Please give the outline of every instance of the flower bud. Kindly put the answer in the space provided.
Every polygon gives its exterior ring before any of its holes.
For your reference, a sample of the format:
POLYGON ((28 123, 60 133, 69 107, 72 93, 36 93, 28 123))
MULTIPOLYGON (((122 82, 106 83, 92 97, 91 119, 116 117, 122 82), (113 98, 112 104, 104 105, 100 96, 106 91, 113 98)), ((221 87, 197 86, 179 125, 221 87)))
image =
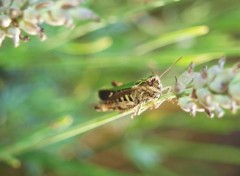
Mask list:
POLYGON ((186 86, 178 81, 176 77, 175 76, 176 81, 173 89, 176 94, 180 94, 184 92, 186 88, 186 86))
POLYGON ((188 68, 188 70, 182 73, 177 79, 178 84, 181 84, 185 86, 185 87, 192 82, 194 77, 194 73, 193 70, 195 65, 192 63, 191 63, 188 68))
POLYGON ((214 117, 214 114, 221 118, 224 114, 224 109, 229 109, 234 114, 240 107, 240 63, 238 63, 234 66, 230 68, 226 69, 223 68, 225 61, 224 57, 223 59, 220 59, 218 65, 212 66, 208 70, 206 66, 200 73, 191 71, 194 70, 190 67, 187 71, 182 74, 176 82, 174 90, 178 98, 179 104, 183 110, 189 112, 194 115, 198 111, 204 110, 210 117, 214 117), (191 82, 191 77, 193 79, 191 82))
POLYGON ((79 6, 79 5, 81 2, 81 0, 70 0, 72 1, 66 0, 61 0, 60 2, 59 0, 59 5, 60 5, 62 9, 67 9, 79 6))
POLYGON ((235 64, 233 68, 232 69, 233 73, 236 74, 240 72, 240 62, 236 64, 235 64))
POLYGON ((0 30, 0 46, 1 48, 2 43, 5 38, 6 35, 4 31, 0 30))
POLYGON ((39 34, 40 39, 41 41, 45 41, 47 38, 47 37, 43 30, 41 30, 39 34))
POLYGON ((209 68, 207 72, 208 78, 207 77, 208 81, 209 82, 210 82, 214 80, 214 79, 217 75, 219 73, 222 71, 225 60, 224 59, 220 59, 219 64, 217 65, 215 65, 209 68))
POLYGON ((237 73, 233 80, 231 80, 230 84, 229 82, 229 87, 228 92, 234 100, 236 100, 240 106, 240 72, 238 73, 237 73))
POLYGON ((219 93, 223 93, 227 91, 229 82, 230 82, 234 75, 231 69, 226 69, 224 70, 223 70, 219 73, 218 73, 213 81, 209 83, 209 88, 213 91, 219 93))
POLYGON ((210 95, 206 96, 205 100, 205 104, 203 104, 204 108, 205 108, 205 112, 211 117, 209 118, 213 118, 214 116, 215 113, 219 118, 223 116, 224 115, 224 111, 223 110, 219 105, 218 103, 214 101, 213 96, 214 95, 208 96, 210 95))
POLYGON ((20 21, 19 26, 20 24, 21 29, 22 29, 27 33, 31 35, 36 35, 40 32, 41 28, 36 24, 32 23, 28 21, 20 21))
POLYGON ((0 27, 6 28, 7 27, 11 24, 12 21, 10 17, 6 15, 0 15, 0 27))
POLYGON ((213 101, 214 101, 219 104, 219 105, 225 109, 232 109, 233 105, 233 101, 232 100, 229 96, 225 95, 214 95, 213 97, 213 101))
POLYGON ((50 0, 47 1, 39 2, 34 5, 33 8, 37 10, 48 9, 54 6, 54 2, 52 1, 48 1, 50 0))
POLYGON ((225 113, 223 109, 219 106, 216 106, 214 110, 215 113, 218 118, 224 117, 223 116, 225 113))
POLYGON ((9 29, 8 27, 7 33, 6 33, 8 37, 13 38, 14 46, 15 47, 17 47, 19 44, 20 38, 20 34, 21 32, 19 28, 17 27, 10 27, 9 29))
POLYGON ((203 107, 208 107, 208 109, 212 110, 214 107, 212 99, 212 95, 210 91, 206 88, 198 88, 200 89, 196 89, 196 96, 201 105, 205 106, 203 107))
POLYGON ((54 9, 56 10, 49 11, 49 12, 42 15, 42 17, 46 23, 54 26, 59 26, 64 25, 69 17, 64 10, 58 9, 54 9))
POLYGON ((219 68, 222 69, 223 69, 224 65, 225 65, 225 61, 226 61, 225 57, 223 57, 219 59, 218 64, 219 68))
POLYGON ((86 8, 78 7, 79 8, 74 8, 70 10, 69 11, 70 15, 75 18, 82 20, 92 20, 99 21, 99 17, 92 11, 86 8))
POLYGON ((197 89, 197 88, 201 88, 205 86, 207 83, 207 70, 205 69, 200 73, 194 73, 193 83, 193 87, 197 89))
POLYGON ((23 13, 23 17, 24 21, 28 21, 32 23, 36 24, 41 22, 41 19, 40 12, 36 10, 33 8, 30 7, 26 9, 23 13))
POLYGON ((178 99, 178 103, 179 105, 184 111, 189 112, 190 112, 191 115, 194 116, 196 115, 196 112, 204 112, 204 109, 203 108, 199 108, 196 104, 191 97, 185 96, 186 97, 181 97, 178 99))
POLYGON ((18 18, 21 14, 22 16, 22 11, 17 7, 12 7, 8 10, 8 14, 11 19, 15 19, 18 18))

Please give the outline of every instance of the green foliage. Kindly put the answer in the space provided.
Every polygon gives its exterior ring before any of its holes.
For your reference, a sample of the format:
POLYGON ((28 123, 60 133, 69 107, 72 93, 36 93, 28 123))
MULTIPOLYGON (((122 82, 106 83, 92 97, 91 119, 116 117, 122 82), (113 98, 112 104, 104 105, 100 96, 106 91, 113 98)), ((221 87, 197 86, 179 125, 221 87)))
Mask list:
POLYGON ((100 22, 79 22, 75 29, 44 27, 45 32, 49 37, 44 43, 33 37, 30 42, 21 44, 18 48, 13 48, 11 41, 6 39, 0 49, 0 175, 114 175, 162 175, 167 176, 184 175, 205 175, 210 176, 239 175, 239 138, 240 124, 238 115, 227 114, 221 119, 210 119, 204 115, 198 115, 194 118, 183 112, 174 104, 166 103, 156 110, 149 110, 132 120, 128 117, 130 112, 124 114, 95 112, 93 107, 98 101, 97 92, 100 88, 109 87, 112 80, 120 81, 126 83, 144 78, 154 72, 158 73, 163 71, 182 55, 183 58, 162 80, 164 86, 173 84, 175 76, 183 72, 191 61, 196 63, 199 70, 204 65, 211 65, 216 63, 218 58, 223 55, 227 57, 227 64, 232 65, 240 59, 239 30, 240 4, 238 0, 225 1, 221 0, 216 1, 166 0, 143 1, 139 0, 109 1, 89 0, 86 5, 102 18, 100 22), (19 168, 14 170, 12 166, 19 168), (4 162, 11 165, 7 166, 4 162))

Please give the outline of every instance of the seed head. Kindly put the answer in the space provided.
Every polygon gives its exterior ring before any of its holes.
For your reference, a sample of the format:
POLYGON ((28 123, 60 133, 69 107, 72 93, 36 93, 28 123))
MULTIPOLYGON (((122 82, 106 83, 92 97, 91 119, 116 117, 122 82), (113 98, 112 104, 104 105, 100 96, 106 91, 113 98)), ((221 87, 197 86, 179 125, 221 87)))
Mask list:
POLYGON ((41 26, 44 22, 45 23, 52 26, 65 26, 69 28, 74 28, 74 19, 83 20, 96 20, 98 17, 89 9, 81 7, 83 0, 75 0, 71 1, 65 0, 57 0, 59 1, 52 0, 48 0, 44 1, 36 0, 32 1, 28 0, 23 1, 21 0, 11 0, 7 1, 0 1, 3 4, 0 4, 0 46, 6 37, 12 38, 15 48, 19 45, 20 40, 27 42, 28 35, 35 35, 39 37, 42 42, 47 38, 41 26))
POLYGON ((226 109, 230 111, 235 114, 240 107, 240 63, 238 63, 232 67, 228 68, 224 68, 225 59, 220 59, 218 64, 213 66, 209 68, 205 67, 199 72, 195 72, 194 73, 192 63, 187 70, 177 78, 174 88, 175 93, 178 98, 178 103, 183 110, 187 112, 194 116, 198 112, 205 112, 211 117, 217 116, 218 117, 222 117, 226 109))

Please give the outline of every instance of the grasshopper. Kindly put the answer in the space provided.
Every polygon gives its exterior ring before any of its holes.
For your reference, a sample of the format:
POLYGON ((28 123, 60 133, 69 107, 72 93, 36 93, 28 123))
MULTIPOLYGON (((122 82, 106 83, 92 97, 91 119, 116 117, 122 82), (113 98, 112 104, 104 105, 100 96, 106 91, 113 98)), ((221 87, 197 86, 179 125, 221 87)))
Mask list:
POLYGON ((123 111, 127 110, 134 109, 134 113, 131 117, 141 114, 143 111, 141 106, 147 103, 151 103, 153 108, 158 108, 158 107, 161 103, 156 104, 157 100, 159 99, 163 92, 167 90, 170 91, 172 87, 163 87, 160 78, 170 70, 181 58, 178 59, 178 60, 163 72, 160 76, 158 75, 152 75, 148 77, 135 82, 133 82, 121 85, 119 82, 112 82, 113 87, 114 88, 110 89, 99 90, 98 94, 101 101, 98 105, 94 106, 97 111, 103 111, 101 112, 110 111, 123 111))

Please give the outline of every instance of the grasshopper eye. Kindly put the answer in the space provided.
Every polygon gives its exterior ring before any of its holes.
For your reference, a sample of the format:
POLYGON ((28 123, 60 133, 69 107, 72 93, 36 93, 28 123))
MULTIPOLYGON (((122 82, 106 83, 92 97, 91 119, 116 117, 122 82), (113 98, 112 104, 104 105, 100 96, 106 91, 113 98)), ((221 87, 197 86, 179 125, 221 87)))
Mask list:
POLYGON ((153 85, 156 80, 154 77, 152 80, 148 82, 149 87, 150 86, 154 86, 153 85))

